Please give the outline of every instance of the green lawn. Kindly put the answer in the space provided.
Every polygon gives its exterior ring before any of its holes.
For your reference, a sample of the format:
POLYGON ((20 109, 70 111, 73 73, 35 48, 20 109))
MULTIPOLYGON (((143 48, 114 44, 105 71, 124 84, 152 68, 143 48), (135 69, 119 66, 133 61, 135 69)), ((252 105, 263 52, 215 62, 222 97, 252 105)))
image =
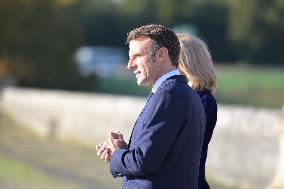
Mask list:
MULTIPOLYGON (((216 68, 218 79, 218 85, 216 93, 216 97, 219 103, 233 104, 263 107, 280 108, 284 102, 284 67, 277 68, 256 66, 236 65, 225 66, 223 65, 217 65, 216 68)), ((111 93, 118 94, 126 94, 142 96, 147 96, 150 89, 146 87, 138 87, 134 77, 132 77, 126 80, 103 79, 98 79, 95 86, 95 92, 111 93)))
POLYGON ((29 166, 20 162, 16 160, 10 159, 0 155, 0 188, 13 189, 17 189, 34 188, 49 189, 53 188, 64 189, 74 189, 74 187, 69 184, 63 182, 50 177, 46 175, 35 170, 29 166))
POLYGON ((280 108, 284 102, 284 68, 257 67, 239 66, 217 66, 218 80, 218 85, 216 93, 216 96, 219 102, 232 104, 236 104, 258 106, 267 107, 280 108))

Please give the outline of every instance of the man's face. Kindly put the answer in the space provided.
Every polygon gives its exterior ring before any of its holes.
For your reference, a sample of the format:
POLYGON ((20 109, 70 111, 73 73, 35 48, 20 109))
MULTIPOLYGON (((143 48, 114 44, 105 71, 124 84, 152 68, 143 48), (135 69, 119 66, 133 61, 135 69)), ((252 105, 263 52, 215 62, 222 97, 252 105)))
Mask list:
POLYGON ((129 60, 127 68, 131 70, 132 70, 135 75, 137 80, 137 84, 140 86, 152 86, 155 82, 160 76, 161 69, 161 65, 160 63, 156 61, 156 52, 152 53, 150 48, 152 43, 153 43, 151 39, 146 37, 141 36, 130 41, 129 46, 129 60))

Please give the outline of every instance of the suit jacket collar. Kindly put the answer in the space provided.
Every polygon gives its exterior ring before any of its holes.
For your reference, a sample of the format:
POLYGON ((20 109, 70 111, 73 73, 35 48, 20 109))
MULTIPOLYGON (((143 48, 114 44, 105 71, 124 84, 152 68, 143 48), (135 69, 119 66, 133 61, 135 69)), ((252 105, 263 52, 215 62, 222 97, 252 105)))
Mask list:
POLYGON ((172 77, 173 76, 180 75, 180 73, 178 69, 174 69, 176 70, 173 70, 165 74, 158 79, 154 84, 151 91, 154 93, 156 92, 156 91, 163 82, 168 79, 172 77))
POLYGON ((183 75, 177 75, 170 77, 165 81, 164 80, 163 85, 165 85, 170 82, 174 81, 179 82, 183 82, 187 84, 187 80, 185 76, 183 75))
MULTIPOLYGON (((183 75, 176 75, 172 76, 168 78, 164 81, 163 82, 156 91, 159 90, 159 89, 164 87, 170 83, 174 82, 183 83, 187 84, 187 80, 185 76, 183 75)), ((156 94, 152 92, 150 92, 153 94, 156 94)))

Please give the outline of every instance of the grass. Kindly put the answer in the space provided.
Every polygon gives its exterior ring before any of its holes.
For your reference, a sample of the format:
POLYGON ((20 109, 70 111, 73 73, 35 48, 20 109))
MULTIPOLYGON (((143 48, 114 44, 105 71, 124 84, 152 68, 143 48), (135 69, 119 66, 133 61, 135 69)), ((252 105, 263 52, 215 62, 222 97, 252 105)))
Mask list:
MULTIPOLYGON (((10 125, 15 123, 10 117, 2 116, 0 120, 0 188, 7 189, 84 189, 116 189, 121 188, 121 179, 113 179, 110 175, 108 165, 97 157, 95 151, 88 147, 76 145, 68 143, 56 143, 47 141, 40 138, 29 130, 23 128, 16 125, 10 125), (74 174, 71 179, 70 175, 66 169, 69 169, 74 174), (91 178, 92 182, 87 185, 91 178), (48 170, 49 174, 45 171, 48 170)), ((210 185, 216 189, 236 189, 231 187, 225 187, 221 184, 215 182, 211 178, 210 185)))
POLYGON ((119 188, 121 185, 121 179, 113 179, 109 171, 108 164, 98 158, 94 146, 86 146, 79 143, 74 143, 71 141, 53 141, 37 136, 32 130, 26 129, 18 123, 13 120, 9 115, 3 114, 0 118, 0 189, 4 188, 7 189, 50 189, 54 188, 61 189, 91 189, 110 189, 119 188))
POLYGON ((0 180, 1 186, 5 185, 5 188, 40 188, 44 189, 53 188, 58 188, 62 189, 73 188, 68 184, 55 179, 48 176, 39 172, 28 166, 16 160, 11 159, 0 155, 0 180))
POLYGON ((216 96, 219 102, 225 103, 258 106, 265 107, 280 108, 284 102, 284 68, 258 67, 253 67, 242 65, 243 66, 238 65, 238 66, 217 66, 218 80, 218 85, 216 93, 216 96))
MULTIPOLYGON (((280 108, 284 102, 284 67, 277 68, 260 66, 236 65, 217 65, 216 68, 218 79, 216 97, 219 103, 243 105, 261 107, 280 108)), ((134 77, 127 79, 98 79, 95 86, 95 92, 119 94, 128 95, 147 96, 150 90, 148 87, 138 87, 134 77)))

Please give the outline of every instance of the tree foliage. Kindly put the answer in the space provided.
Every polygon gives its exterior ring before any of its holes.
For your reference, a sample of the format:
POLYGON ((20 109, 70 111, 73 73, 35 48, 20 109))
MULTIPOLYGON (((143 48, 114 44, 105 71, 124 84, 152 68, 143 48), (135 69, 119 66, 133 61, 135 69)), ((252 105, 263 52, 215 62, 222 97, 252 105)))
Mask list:
POLYGON ((220 62, 234 62, 242 60, 247 60, 253 63, 274 63, 282 64, 284 59, 283 45, 284 41, 284 0, 278 0, 229 0, 140 0, 136 1, 130 0, 50 0, 43 1, 34 0, 0 0, 0 74, 5 71, 6 76, 8 69, 9 74, 17 79, 20 85, 59 88, 71 88, 82 86, 81 79, 73 59, 75 50, 82 45, 121 46, 125 44, 126 33, 134 27, 150 23, 159 23, 171 27, 182 25, 192 26, 197 31, 197 35, 207 42, 215 61, 220 62))
POLYGON ((260 63, 283 63, 284 57, 284 50, 283 46, 284 38, 284 2, 280 0, 273 0, 269 1, 265 0, 252 0, 248 1, 244 0, 232 0, 230 6, 230 20, 229 31, 230 37, 237 49, 236 49, 239 53, 241 58, 251 60, 249 61, 260 63))
POLYGON ((67 8, 51 0, 47 1, 27 0, 1 0, 0 5, 0 39, 1 43, 0 50, 0 58, 10 59, 10 74, 16 78, 20 85, 31 86, 62 88, 73 88, 72 82, 77 81, 78 77, 77 69, 73 61, 73 55, 74 51, 82 42, 82 37, 79 24, 76 19, 69 13, 67 8))

